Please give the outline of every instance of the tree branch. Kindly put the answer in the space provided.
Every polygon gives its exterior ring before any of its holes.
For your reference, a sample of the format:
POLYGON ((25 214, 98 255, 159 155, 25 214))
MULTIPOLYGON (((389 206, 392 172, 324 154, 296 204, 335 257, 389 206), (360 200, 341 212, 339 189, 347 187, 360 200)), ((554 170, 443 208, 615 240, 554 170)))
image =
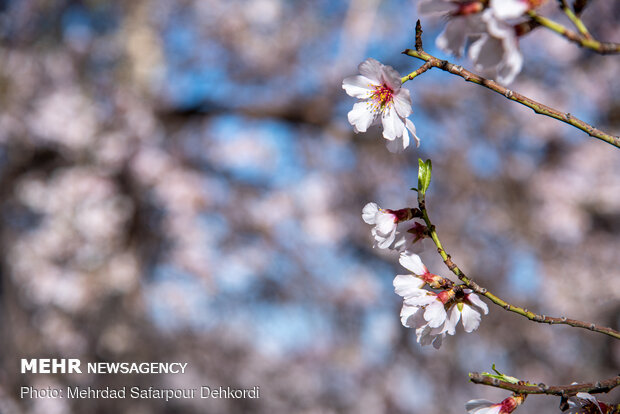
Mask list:
MULTIPOLYGON (((536 113, 556 119, 575 127, 585 132, 590 136, 599 139, 620 149, 620 136, 614 136, 604 132, 589 124, 573 116, 569 113, 564 113, 555 109, 540 103, 500 85, 494 81, 482 77, 445 60, 441 60, 423 51, 421 52, 410 49, 406 49, 403 54, 423 60, 431 66, 461 77, 467 81, 483 86, 497 93, 502 95, 508 99, 519 103, 531 109, 536 113)), ((420 73, 412 72, 413 77, 420 73)), ((404 77, 406 82, 409 75, 404 77)))
POLYGON ((464 272, 452 261, 451 257, 444 249, 435 228, 430 219, 425 204, 425 197, 418 192, 419 202, 419 208, 422 214, 422 217, 428 229, 429 234, 445 264, 464 284, 475 292, 487 298, 497 305, 508 311, 516 313, 525 317, 532 321, 540 323, 546 323, 551 325, 560 324, 586 329, 607 335, 620 340, 620 332, 611 328, 564 317, 552 317, 544 315, 540 315, 518 306, 512 305, 482 287, 466 276, 464 272))
POLYGON ((470 381, 476 384, 481 384, 503 389, 522 394, 542 394, 564 396, 568 397, 576 394, 579 392, 584 392, 592 394, 601 393, 606 393, 620 385, 620 376, 615 377, 593 383, 581 383, 568 385, 548 386, 542 383, 536 384, 526 383, 520 382, 515 384, 510 382, 500 380, 496 378, 473 372, 469 374, 470 381))

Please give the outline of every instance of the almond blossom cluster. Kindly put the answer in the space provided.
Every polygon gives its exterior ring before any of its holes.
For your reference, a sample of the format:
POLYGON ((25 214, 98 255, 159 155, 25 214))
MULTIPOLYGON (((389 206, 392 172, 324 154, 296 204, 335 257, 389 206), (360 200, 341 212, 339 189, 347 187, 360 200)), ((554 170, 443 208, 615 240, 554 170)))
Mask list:
POLYGON ((469 289, 465 289, 462 285, 456 285, 449 279, 430 273, 419 256, 410 250, 414 243, 426 237, 426 227, 419 223, 411 224, 406 222, 412 219, 414 215, 411 209, 385 210, 378 207, 376 203, 369 203, 363 208, 362 217, 365 222, 374 226, 370 232, 375 240, 374 246, 384 249, 390 248, 400 251, 400 264, 412 273, 396 276, 393 283, 396 293, 404 299, 400 315, 403 326, 415 329, 417 342, 423 346, 431 344, 439 350, 445 335, 455 335, 457 323, 461 320, 465 331, 470 333, 479 327, 482 313, 488 314, 488 306, 469 289), (423 289, 427 285, 433 290, 423 289))
POLYGON ((520 33, 518 19, 528 11, 540 6, 546 0, 498 0, 482 1, 460 0, 427 0, 419 2, 419 14, 424 15, 438 15, 449 18, 445 28, 436 41, 438 47, 448 53, 458 56, 462 56, 469 41, 468 56, 474 63, 477 70, 496 70, 497 79, 500 83, 507 84, 511 83, 522 68, 523 58, 518 46, 518 37, 520 33))
POLYGON ((405 252, 400 255, 400 264, 412 273, 408 275, 397 275, 393 283, 397 294, 402 297, 404 301, 400 316, 403 326, 415 329, 417 342, 423 346, 430 344, 439 349, 445 336, 455 334, 457 324, 461 319, 465 331, 469 333, 477 329, 480 323, 482 313, 488 314, 488 307, 472 290, 463 288, 463 285, 454 285, 453 282, 440 276, 430 273, 417 254, 405 252), (425 285, 441 291, 437 292, 423 289, 425 285))

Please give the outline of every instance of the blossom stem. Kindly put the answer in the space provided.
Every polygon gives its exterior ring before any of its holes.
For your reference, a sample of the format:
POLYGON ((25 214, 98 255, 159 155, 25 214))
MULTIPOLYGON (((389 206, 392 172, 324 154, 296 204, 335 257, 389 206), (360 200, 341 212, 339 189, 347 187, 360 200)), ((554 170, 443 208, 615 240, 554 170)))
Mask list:
POLYGON ((575 26, 582 35, 587 38, 592 39, 592 37, 587 28, 583 22, 569 6, 566 0, 560 0, 560 7, 575 26))
POLYGON ((464 272, 452 261, 451 257, 445 250, 439 238, 435 227, 430 220, 426 207, 425 196, 418 192, 418 202, 422 217, 428 229, 429 234, 445 264, 464 284, 478 294, 486 297, 492 302, 508 311, 516 313, 525 317, 532 321, 540 323, 546 323, 552 325, 557 324, 561 324, 590 330, 610 336, 616 339, 620 339, 620 332, 611 328, 564 317, 552 317, 544 315, 540 315, 521 307, 510 304, 482 287, 466 276, 464 272))
POLYGON ((592 50, 601 54, 607 54, 620 53, 620 43, 602 42, 593 39, 579 18, 567 7, 564 12, 569 16, 580 32, 578 33, 570 30, 564 26, 550 19, 539 15, 533 11, 529 11, 528 14, 531 19, 542 26, 546 27, 578 45, 592 50))
POLYGON ((542 394, 564 396, 571 396, 580 392, 584 392, 592 394, 601 393, 606 393, 620 385, 620 376, 615 377, 593 383, 582 383, 567 385, 547 386, 541 383, 537 384, 525 383, 521 382, 517 383, 512 383, 478 373, 473 372, 469 374, 470 381, 476 384, 481 384, 503 389, 522 394, 542 394))
POLYGON ((432 68, 432 64, 428 62, 425 62, 420 68, 412 72, 406 76, 402 77, 401 82, 404 83, 409 80, 415 79, 414 78, 432 68))
POLYGON ((529 98, 500 85, 493 81, 482 77, 445 60, 441 60, 423 51, 406 49, 403 54, 423 60, 431 66, 461 77, 466 81, 474 83, 485 87, 512 100, 532 109, 535 113, 553 118, 573 126, 587 133, 588 135, 608 143, 620 149, 620 136, 614 136, 604 132, 589 124, 573 116, 569 113, 564 113, 529 98))

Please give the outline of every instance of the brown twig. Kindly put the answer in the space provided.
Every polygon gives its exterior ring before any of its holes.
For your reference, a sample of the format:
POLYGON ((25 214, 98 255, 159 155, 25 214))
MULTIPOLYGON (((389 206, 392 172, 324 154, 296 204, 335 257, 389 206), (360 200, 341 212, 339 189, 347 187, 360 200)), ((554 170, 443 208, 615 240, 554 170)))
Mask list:
POLYGON ((538 384, 523 383, 512 383, 474 372, 469 374, 470 381, 476 384, 481 384, 503 389, 522 394, 542 394, 564 396, 568 397, 576 394, 579 392, 584 392, 592 394, 602 393, 606 393, 620 385, 620 376, 615 377, 593 383, 581 383, 568 385, 548 386, 542 383, 538 384))

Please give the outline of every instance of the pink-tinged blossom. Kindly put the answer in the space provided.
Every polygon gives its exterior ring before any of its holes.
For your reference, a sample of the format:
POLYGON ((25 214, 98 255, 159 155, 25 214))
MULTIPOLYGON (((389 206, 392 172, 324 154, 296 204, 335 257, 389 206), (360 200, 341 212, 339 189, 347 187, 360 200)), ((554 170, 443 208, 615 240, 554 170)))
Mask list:
POLYGON ((370 202, 364 206, 362 213, 362 218, 366 223, 374 226, 370 232, 375 240, 375 246, 383 249, 388 248, 394 243, 397 233, 398 223, 412 219, 411 209, 407 208, 398 210, 381 209, 376 203, 370 202))
POLYGON ((348 114, 349 123, 353 126, 355 133, 366 132, 371 125, 378 124, 380 119, 383 127, 383 137, 388 140, 387 147, 392 152, 400 152, 409 146, 410 141, 409 132, 413 136, 418 147, 420 141, 416 134, 416 129, 414 125, 407 117, 412 113, 410 93, 407 89, 402 88, 401 77, 392 67, 384 65, 372 58, 368 58, 358 66, 361 75, 348 77, 343 80, 342 86, 348 95, 360 99, 348 114))
POLYGON ((568 399, 569 408, 568 413, 584 414, 603 414, 607 413, 610 407, 606 404, 597 400, 593 395, 583 392, 579 392, 575 396, 568 399))
POLYGON ((468 401, 465 406, 468 413, 471 414, 510 414, 524 401, 525 397, 520 395, 517 395, 506 398, 501 403, 494 403, 490 401, 482 399, 472 400, 468 401))

